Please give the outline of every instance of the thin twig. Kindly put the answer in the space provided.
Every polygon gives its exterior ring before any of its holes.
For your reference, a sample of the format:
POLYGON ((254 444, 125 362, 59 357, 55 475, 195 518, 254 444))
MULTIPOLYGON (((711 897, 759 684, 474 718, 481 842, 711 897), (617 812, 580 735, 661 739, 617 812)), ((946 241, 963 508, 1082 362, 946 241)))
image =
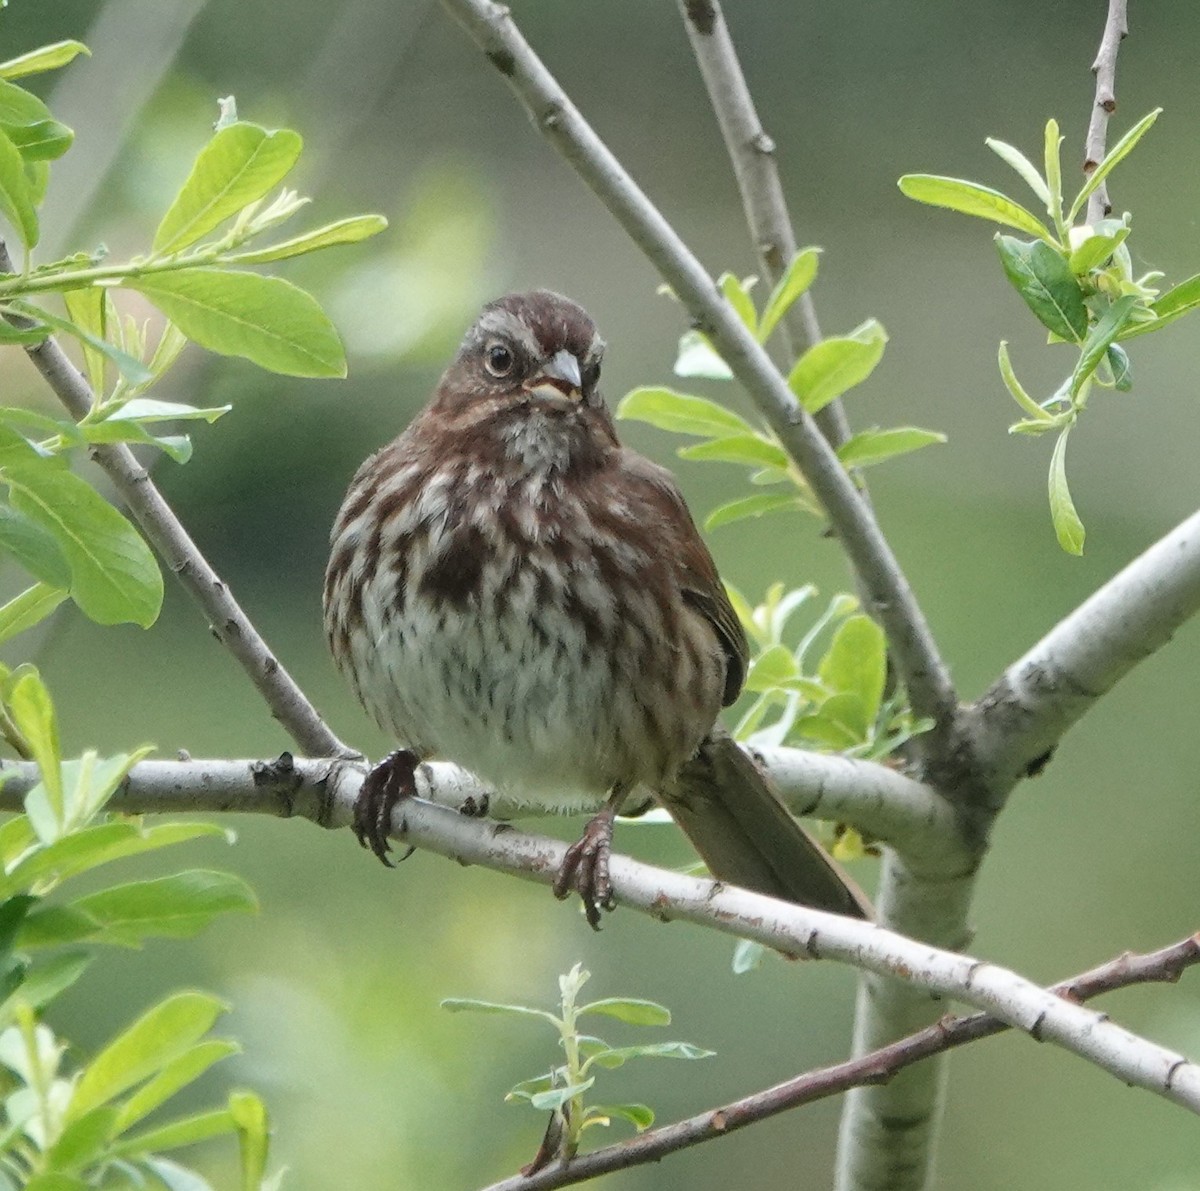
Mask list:
MULTIPOLYGON (((317 756, 349 756, 353 751, 338 739, 267 645, 222 580, 207 561, 131 450, 123 444, 94 445, 92 455, 110 478, 130 512, 169 569, 202 610, 216 639, 238 660, 276 718, 302 751, 317 756)), ((52 337, 25 349, 36 368, 75 419, 87 414, 96 400, 89 384, 52 337)), ((13 265, 5 245, 0 240, 0 273, 12 273, 13 265)))
MULTIPOLYGON (((516 1175, 488 1186, 484 1191, 547 1191, 661 1159, 674 1152, 721 1137, 775 1115, 842 1093, 853 1087, 885 1083, 899 1071, 929 1057, 1008 1030, 1010 1026, 987 1013, 950 1017, 911 1035, 860 1057, 814 1070, 722 1106, 572 1159, 567 1165, 553 1165, 530 1176, 516 1175)), ((1075 1002, 1139 983, 1178 981, 1185 969, 1200 961, 1200 935, 1194 935, 1147 955, 1128 953, 1051 988, 1053 994, 1075 1002)))
POLYGON ((1169 641, 1176 630, 1200 610, 1200 511, 1151 546, 1049 632, 995 682, 965 717, 966 729, 975 742, 977 761, 997 807, 1021 778, 1039 773, 1063 735, 1134 667, 1169 641))
MULTIPOLYGON (((1117 106, 1115 91, 1116 67, 1120 43, 1127 34, 1127 0, 1109 0, 1107 18, 1098 53, 1091 69, 1096 79, 1095 99, 1091 111, 1085 144, 1084 174, 1091 174, 1105 156, 1108 121, 1117 106)), ((1089 197, 1087 209, 1087 222, 1092 225, 1109 214, 1112 209, 1105 180, 1089 197)))
POLYGON ((871 611, 886 628, 897 666, 917 715, 933 717, 937 727, 918 741, 926 747, 945 745, 953 730, 957 700, 951 679, 906 579, 874 517, 830 447, 770 359, 720 293, 709 274, 592 129, 516 28, 508 9, 487 0, 442 0, 529 110, 538 128, 575 168, 676 292, 775 430, 825 509, 866 590, 871 611))
MULTIPOLYGON (((798 247, 776 163, 774 141, 763 128, 718 0, 678 0, 680 11, 728 153, 762 269, 771 284, 777 283, 797 252, 798 247)), ((812 296, 806 292, 789 308, 778 330, 789 362, 798 354, 797 347, 813 347, 822 337, 812 296)), ((851 436, 841 401, 833 401, 815 415, 816 423, 835 449, 851 436)))

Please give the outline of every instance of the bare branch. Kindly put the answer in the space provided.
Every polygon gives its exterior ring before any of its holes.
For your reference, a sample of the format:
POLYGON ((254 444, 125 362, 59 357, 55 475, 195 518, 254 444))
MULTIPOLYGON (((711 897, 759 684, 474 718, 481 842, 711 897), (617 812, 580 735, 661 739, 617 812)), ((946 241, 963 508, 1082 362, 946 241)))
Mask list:
MULTIPOLYGON (((611 875, 617 903, 664 921, 685 921, 758 942, 785 953, 847 964, 936 996, 963 1001, 1042 1041, 1053 1042, 1131 1085, 1144 1088, 1200 1114, 1200 1068, 1182 1056, 1126 1031, 1103 1015, 1063 1000, 1012 972, 985 961, 943 950, 865 922, 794 905, 714 881, 661 870, 621 856, 612 856, 611 875)), ((297 761, 286 755, 273 762, 142 762, 128 776, 112 805, 127 813, 159 809, 174 800, 181 809, 240 810, 248 807, 279 815, 303 815, 328 828, 349 824, 363 777, 363 766, 329 759, 297 761)), ((391 833, 399 840, 467 864, 477 864, 544 885, 552 884, 567 850, 564 842, 519 831, 505 824, 469 817, 418 798, 403 801, 395 808, 391 833)), ((9 806, 15 782, 5 782, 0 794, 9 806)), ((418 791, 425 789, 429 776, 424 765, 418 772, 418 791)))
MULTIPOLYGON (((673 1152, 724 1136, 769 1117, 864 1085, 885 1083, 902 1069, 936 1054, 1009 1030, 1009 1025, 984 1012, 966 1016, 950 1017, 898 1041, 851 1060, 816 1069, 785 1082, 676 1123, 650 1130, 626 1141, 576 1157, 567 1165, 553 1165, 530 1176, 518 1175, 491 1185, 483 1191, 544 1191, 575 1184, 615 1171, 659 1160, 673 1152)), ((1127 954, 1053 987, 1051 993, 1076 1002, 1137 983, 1178 981, 1184 970, 1200 961, 1200 935, 1194 935, 1158 951, 1142 955, 1127 954)))
MULTIPOLYGON (((1095 98, 1091 111, 1085 144, 1084 174, 1091 174, 1104 158, 1109 117, 1116 109, 1115 83, 1117 58, 1121 41, 1127 34, 1127 0, 1109 0, 1107 18, 1098 53, 1091 68, 1096 78, 1095 98)), ((1112 209, 1105 180, 1088 198, 1087 220, 1090 225, 1110 214, 1112 209)))
POLYGON ((1132 668, 1170 640, 1174 632, 1200 609, 1200 513, 1194 514, 1143 553, 1052 630, 994 683, 967 715, 967 729, 975 741, 979 763, 998 806, 1019 779, 1038 771, 1067 730, 1132 668))
MULTIPOLYGON (((301 750, 317 756, 352 755, 353 751, 338 739, 269 648, 224 583, 209 564, 131 450, 123 444, 93 446, 92 455, 109 476, 124 503, 162 559, 203 612, 216 639, 237 659, 270 709, 301 750)), ((74 418, 81 418, 92 408, 95 398, 89 384, 52 337, 25 349, 37 369, 74 418)), ((5 244, 0 240, 0 274, 14 269, 5 244)))
MULTIPOLYGON (((785 747, 751 754, 764 766, 774 785, 796 814, 846 822, 871 838, 885 840, 949 872, 973 855, 952 809, 933 790, 882 765, 785 747)), ((306 817, 324 825, 330 821, 323 785, 328 763, 294 760, 288 755, 275 760, 144 761, 137 766, 114 805, 130 812, 218 811, 306 817), (127 808, 120 799, 131 797, 137 805, 127 808)), ((500 821, 558 814, 494 792, 468 772, 450 763, 434 762, 421 766, 421 797, 467 816, 483 812, 500 821)), ((39 779, 35 764, 0 760, 0 810, 20 810, 23 797, 39 779)))
MULTIPOLYGON (((772 284, 778 282, 798 248, 775 159, 775 143, 762 126, 718 0, 679 0, 680 11, 729 155, 752 236, 765 275, 772 284)), ((812 296, 806 291, 785 315, 780 330, 789 360, 797 356, 797 344, 808 348, 822 339, 812 296)), ((815 415, 817 426, 836 449, 850 437, 849 429, 840 400, 830 403, 815 415)))
POLYGON ((871 512, 810 416, 802 409, 767 354, 737 317, 704 268, 595 133, 518 31, 507 8, 485 0, 442 0, 444 6, 465 28, 533 116, 536 125, 585 180, 676 292, 775 430, 824 507, 861 580, 870 610, 886 628, 896 664, 917 714, 934 718, 939 730, 919 738, 918 745, 942 742, 954 724, 957 702, 952 682, 906 579, 871 512))

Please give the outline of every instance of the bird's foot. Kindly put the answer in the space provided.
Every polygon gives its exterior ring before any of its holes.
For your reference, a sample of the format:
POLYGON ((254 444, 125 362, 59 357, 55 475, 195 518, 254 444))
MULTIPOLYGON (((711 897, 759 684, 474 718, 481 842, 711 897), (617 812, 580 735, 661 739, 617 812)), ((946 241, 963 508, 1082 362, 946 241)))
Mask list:
POLYGON ((573 890, 580 894, 588 924, 595 930, 600 930, 601 910, 611 910, 615 904, 609 871, 615 807, 609 804, 589 821, 580 839, 568 849, 553 885, 554 895, 561 900, 573 890))
MULTIPOLYGON (((370 770, 364 779, 354 806, 353 831, 362 846, 371 850, 384 865, 394 867, 388 855, 392 848, 388 838, 394 806, 404 798, 416 796, 415 773, 419 760, 411 750, 402 749, 391 753, 370 770)), ((402 859, 412 853, 411 847, 402 859)))

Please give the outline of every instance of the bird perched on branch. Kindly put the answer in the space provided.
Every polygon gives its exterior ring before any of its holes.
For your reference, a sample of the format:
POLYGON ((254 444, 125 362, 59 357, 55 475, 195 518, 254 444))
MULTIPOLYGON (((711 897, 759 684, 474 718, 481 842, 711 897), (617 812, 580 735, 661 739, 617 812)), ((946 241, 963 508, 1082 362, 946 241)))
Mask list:
POLYGON ((596 812, 557 875, 556 895, 579 891, 592 926, 613 900, 608 868, 614 817, 634 790, 650 790, 687 833, 715 876, 775 896, 846 914, 869 916, 866 899, 792 817, 752 762, 714 726, 720 709, 736 700, 745 676, 748 643, 671 473, 620 444, 598 387, 604 345, 588 313, 560 294, 535 291, 502 297, 483 308, 429 402, 401 435, 368 459, 354 477, 333 527, 324 598, 326 629, 333 656, 367 710, 402 747, 368 774, 356 803, 354 829, 360 841, 386 863, 391 812, 398 799, 415 793, 415 765, 434 757, 454 761, 514 799, 552 810, 596 812))

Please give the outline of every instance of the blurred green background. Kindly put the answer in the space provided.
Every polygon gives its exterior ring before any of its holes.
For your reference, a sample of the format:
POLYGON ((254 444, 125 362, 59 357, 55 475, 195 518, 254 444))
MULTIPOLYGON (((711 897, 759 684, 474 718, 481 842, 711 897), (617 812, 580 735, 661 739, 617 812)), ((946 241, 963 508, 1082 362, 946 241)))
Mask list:
MULTIPOLYGON (((236 408, 198 436, 195 461, 155 473, 194 536, 339 733, 375 755, 387 747, 331 670, 320 633, 319 592, 327 528, 355 465, 407 422, 481 302, 508 289, 548 284, 583 301, 606 333, 609 399, 640 383, 667 382, 682 315, 607 214, 535 133, 498 78, 436 4, 423 0, 170 0, 12 0, 0 19, 5 57, 61 37, 81 37, 94 49, 43 92, 80 138, 51 181, 47 252, 106 243, 116 254, 140 249, 211 128, 218 96, 235 94, 243 118, 298 128, 308 142, 297 184, 317 197, 310 223, 369 209, 387 214, 392 230, 366 245, 300 263, 288 274, 319 293, 347 338, 352 376, 342 384, 283 380, 192 350, 160 396, 236 408)), ((1046 118, 1061 120, 1068 161, 1080 159, 1104 0, 804 4, 759 1, 728 13, 764 120, 776 141, 800 240, 825 247, 816 299, 825 330, 843 331, 874 314, 892 335, 885 361, 849 406, 856 425, 913 423, 948 431, 951 442, 872 474, 873 498, 966 696, 974 696, 1072 606, 1195 506, 1196 348, 1193 322, 1134 345, 1135 392, 1097 395, 1070 447, 1073 490, 1090 535, 1082 561, 1057 550, 1045 505, 1049 444, 1005 436, 1016 415, 995 371, 996 341, 1006 337, 1027 386, 1050 391, 1065 367, 1001 276, 985 224, 910 204, 894 186, 903 171, 942 172, 1020 187, 982 142, 995 134, 1037 155, 1046 118)), ((470 1188, 498 1178, 532 1156, 543 1121, 501 1101, 505 1089, 551 1062, 550 1039, 522 1023, 447 1015, 437 1005, 447 995, 550 1002, 557 974, 579 959, 595 974, 589 991, 661 998, 677 1015, 669 1033, 719 1051, 702 1065, 645 1064, 614 1073, 606 1098, 644 1099, 670 1120, 846 1054, 854 974, 831 965, 767 963, 752 976, 732 976, 728 940, 618 912, 597 936, 545 891, 420 854, 392 873, 363 854, 347 831, 328 837, 306 823, 239 820, 236 848, 196 847, 192 863, 236 867, 259 889, 262 915, 212 929, 199 946, 158 944, 144 954, 111 956, 62 1004, 57 1025, 86 1052, 163 990, 194 983, 226 995, 246 1054, 218 1077, 260 1087, 275 1114, 275 1154, 295 1191, 470 1188)), ((1043 777, 1021 790, 1000 822, 975 911, 975 952, 1046 981, 1197 928, 1196 630, 1188 627, 1075 730, 1043 777)), ((1200 1188, 1200 1129, 1193 1118, 1029 1039, 1005 1037, 955 1054, 938 1188, 1200 1188)), ((517 0, 516 17, 585 112, 712 270, 755 270, 736 195, 673 3, 568 4, 517 0)), ((116 751, 146 741, 201 756, 271 756, 289 743, 175 588, 155 629, 99 629, 70 612, 28 647, 53 684, 68 744, 116 751)), ((1178 280, 1200 270, 1199 11, 1193 0, 1134 4, 1119 73, 1117 131, 1160 103, 1166 114, 1111 183, 1115 206, 1135 211, 1134 263, 1178 280)), ((831 1101, 604 1183, 622 1189, 829 1186, 839 1103, 831 1101)), ((722 571, 751 596, 777 578, 834 592, 848 583, 838 552, 813 521, 773 519, 713 536, 722 571)), ((1200 986, 1193 976, 1177 988, 1127 991, 1105 1005, 1133 1028, 1200 1058, 1200 986)), ((698 514, 740 490, 738 469, 681 463, 678 473, 698 514)), ((647 858, 683 863, 688 851, 672 828, 625 828, 623 843, 647 858)), ((0 360, 7 401, 46 402, 25 360, 0 360)), ((669 461, 672 441, 632 424, 627 439, 669 461)), ((233 1173, 220 1154, 197 1159, 214 1178, 233 1173)))

